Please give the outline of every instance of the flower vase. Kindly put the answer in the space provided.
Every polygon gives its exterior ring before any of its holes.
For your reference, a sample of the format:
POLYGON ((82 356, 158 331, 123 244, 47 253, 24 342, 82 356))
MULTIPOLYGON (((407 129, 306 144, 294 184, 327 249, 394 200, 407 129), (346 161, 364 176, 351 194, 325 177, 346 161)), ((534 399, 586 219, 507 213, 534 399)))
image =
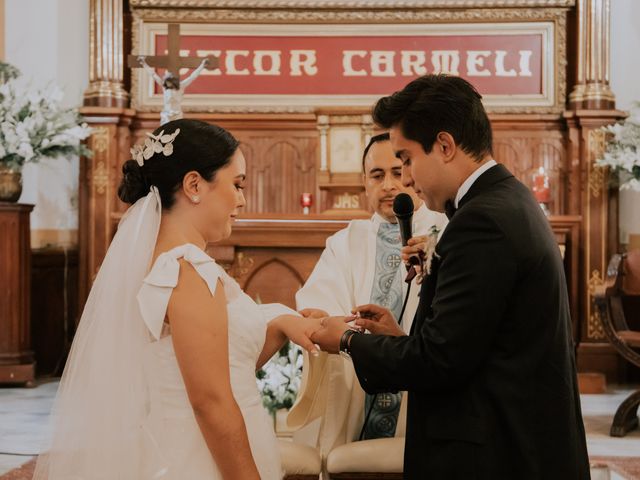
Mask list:
POLYGON ((22 191, 22 178, 21 171, 17 169, 13 169, 4 165, 0 165, 0 201, 9 202, 17 202, 21 195, 22 191))

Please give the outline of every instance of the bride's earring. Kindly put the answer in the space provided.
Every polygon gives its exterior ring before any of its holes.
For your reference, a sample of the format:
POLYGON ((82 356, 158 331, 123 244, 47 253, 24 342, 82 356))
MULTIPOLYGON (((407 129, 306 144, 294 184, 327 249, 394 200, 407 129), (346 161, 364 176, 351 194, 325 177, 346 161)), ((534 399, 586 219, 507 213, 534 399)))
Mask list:
POLYGON ((197 195, 193 195, 191 198, 192 202, 195 204, 201 203, 200 202, 200 197, 197 195))

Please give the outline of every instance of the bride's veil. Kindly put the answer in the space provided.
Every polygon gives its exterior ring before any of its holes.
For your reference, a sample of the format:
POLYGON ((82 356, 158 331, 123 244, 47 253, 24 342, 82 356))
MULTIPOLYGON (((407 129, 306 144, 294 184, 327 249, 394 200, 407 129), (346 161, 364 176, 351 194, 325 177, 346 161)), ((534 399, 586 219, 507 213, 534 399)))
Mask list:
POLYGON ((129 208, 121 220, 87 300, 61 381, 53 409, 51 422, 52 434, 49 448, 40 455, 33 478, 38 480, 79 479, 140 479, 150 477, 140 469, 144 431, 143 425, 148 405, 148 394, 143 376, 143 351, 150 339, 140 313, 136 298, 152 259, 161 218, 161 203, 157 189, 151 186, 151 191, 129 208))

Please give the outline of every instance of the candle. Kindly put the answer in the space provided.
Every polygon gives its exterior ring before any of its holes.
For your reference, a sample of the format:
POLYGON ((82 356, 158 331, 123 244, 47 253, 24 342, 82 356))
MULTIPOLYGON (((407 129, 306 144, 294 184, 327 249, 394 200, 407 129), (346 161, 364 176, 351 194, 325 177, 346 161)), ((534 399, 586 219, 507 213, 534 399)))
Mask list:
POLYGON ((303 208, 303 214, 308 215, 313 202, 313 197, 311 193, 302 193, 300 199, 300 203, 303 208))
POLYGON ((550 192, 548 175, 546 173, 544 167, 540 167, 537 172, 533 176, 533 186, 532 190, 536 199, 540 203, 549 203, 551 199, 550 192))
POLYGON ((304 207, 311 207, 312 205, 312 194, 310 193, 302 193, 301 196, 301 206, 304 207))

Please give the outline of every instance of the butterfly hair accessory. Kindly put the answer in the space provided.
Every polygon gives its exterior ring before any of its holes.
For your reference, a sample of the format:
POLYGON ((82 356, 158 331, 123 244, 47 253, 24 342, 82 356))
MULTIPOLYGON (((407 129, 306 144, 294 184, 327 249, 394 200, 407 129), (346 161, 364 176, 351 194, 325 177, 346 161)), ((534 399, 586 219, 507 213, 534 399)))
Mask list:
POLYGON ((161 153, 165 156, 170 156, 173 152, 173 141, 179 133, 181 129, 177 129, 171 134, 165 134, 162 130, 158 135, 154 135, 151 133, 147 133, 148 138, 145 139, 144 145, 137 144, 132 148, 130 150, 132 157, 138 164, 141 168, 143 166, 145 161, 149 159, 156 153, 161 153))

